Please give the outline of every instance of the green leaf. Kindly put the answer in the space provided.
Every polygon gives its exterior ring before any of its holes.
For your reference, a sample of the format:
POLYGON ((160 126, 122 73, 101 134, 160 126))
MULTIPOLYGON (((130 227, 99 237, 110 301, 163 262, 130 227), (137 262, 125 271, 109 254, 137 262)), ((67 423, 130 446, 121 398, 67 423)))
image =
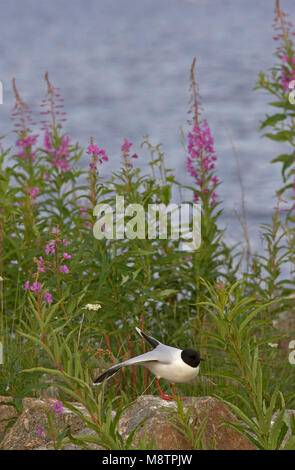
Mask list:
POLYGON ((172 295, 177 293, 178 291, 174 289, 166 289, 164 290, 159 293, 159 297, 163 298, 170 297, 172 295))
POLYGON ((278 141, 282 142, 287 141, 291 142, 292 141, 292 137, 290 132, 288 131, 278 131, 278 132, 274 134, 272 133, 267 133, 262 135, 271 139, 271 140, 278 141))
POLYGON ((271 116, 267 116, 267 119, 262 122, 261 121, 260 130, 267 126, 272 126, 276 124, 278 122, 283 120, 287 118, 286 114, 279 114, 280 113, 271 116))

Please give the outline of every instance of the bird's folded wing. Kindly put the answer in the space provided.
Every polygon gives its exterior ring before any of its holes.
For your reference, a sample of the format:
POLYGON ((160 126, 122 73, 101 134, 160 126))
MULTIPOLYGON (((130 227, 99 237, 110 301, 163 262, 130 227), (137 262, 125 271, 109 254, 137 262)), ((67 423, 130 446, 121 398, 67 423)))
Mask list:
POLYGON ((156 362, 160 360, 161 360, 161 352, 155 349, 153 350, 145 353, 138 356, 132 358, 121 363, 121 367, 131 365, 140 365, 144 364, 148 362, 156 362))
POLYGON ((162 357, 161 352, 154 350, 135 357, 115 365, 110 368, 98 377, 94 382, 96 384, 102 383, 105 379, 109 379, 111 377, 119 370, 124 366, 135 365, 143 365, 148 363, 162 361, 162 357))

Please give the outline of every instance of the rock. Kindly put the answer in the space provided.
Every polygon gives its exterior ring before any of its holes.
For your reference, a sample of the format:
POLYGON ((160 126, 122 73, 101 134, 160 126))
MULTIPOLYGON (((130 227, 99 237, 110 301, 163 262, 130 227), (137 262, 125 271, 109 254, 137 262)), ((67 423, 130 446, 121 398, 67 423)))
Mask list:
MULTIPOLYGON (((174 427, 169 420, 169 413, 163 411, 163 409, 175 411, 177 408, 176 402, 165 402, 161 398, 147 395, 141 397, 130 407, 127 410, 122 417, 119 424, 119 431, 125 439, 145 417, 146 421, 143 427, 137 431, 134 441, 135 446, 145 436, 147 442, 154 436, 154 448, 161 450, 192 450, 192 444, 190 440, 174 427)), ((220 428, 219 427, 223 419, 233 422, 237 422, 237 420, 225 404, 213 397, 188 397, 183 400, 184 413, 192 406, 192 419, 199 417, 196 421, 194 429, 196 430, 206 415, 207 422, 203 436, 203 441, 206 449, 210 449, 212 438, 214 438, 216 450, 249 450, 256 449, 254 445, 238 432, 227 426, 220 428)))
POLYGON ((288 426, 288 430, 286 435, 281 446, 281 448, 285 448, 284 447, 286 443, 290 437, 292 433, 292 432, 290 424, 290 419, 291 415, 293 415, 295 419, 295 410, 289 409, 287 409, 286 412, 286 419, 288 426))
MULTIPOLYGON (((54 404, 57 400, 51 398, 47 399, 23 398, 23 411, 18 418, 16 422, 10 430, 6 434, 0 446, 0 450, 32 450, 41 446, 45 446, 50 443, 50 439, 45 431, 41 437, 37 432, 40 425, 44 428, 48 425, 48 421, 46 411, 50 409, 50 405, 54 404)), ((84 424, 83 419, 68 409, 64 408, 63 414, 55 415, 56 427, 61 433, 68 425, 72 434, 76 434, 83 428, 84 424)), ((87 414, 85 409, 80 404, 76 403, 74 404, 82 413, 87 414)))
MULTIPOLYGON (((87 428, 84 428, 76 434, 75 433, 75 438, 77 438, 84 435, 91 435, 95 437, 96 436, 96 432, 92 429, 90 429, 86 427, 87 428)), ((73 443, 68 443, 63 446, 63 450, 81 450, 81 446, 79 446, 73 443)), ((51 442, 49 442, 45 445, 43 445, 39 447, 34 448, 33 450, 54 450, 54 448, 51 442)), ((89 444, 88 442, 89 447, 90 447, 94 450, 102 450, 104 449, 100 446, 93 443, 89 444)))
MULTIPOLYGON (((145 438, 147 442, 154 438, 153 449, 166 450, 191 450, 193 446, 189 439, 172 425, 177 423, 173 414, 177 409, 177 404, 173 402, 166 402, 159 397, 145 395, 138 398, 125 412, 120 419, 118 430, 125 440, 142 420, 146 419, 144 425, 136 432, 133 445, 136 449, 141 441, 145 438)), ((223 419, 234 422, 238 422, 225 404, 213 397, 188 397, 183 400, 184 414, 191 407, 191 422, 196 432, 203 419, 207 417, 206 427, 202 437, 205 448, 209 448, 214 437, 215 449, 221 450, 226 449, 245 450, 256 449, 247 439, 228 426, 220 427, 223 419)), ((3 450, 51 450, 53 446, 46 431, 41 437, 36 433, 40 424, 44 429, 48 425, 47 414, 50 407, 57 400, 50 398, 44 399, 26 398, 23 401, 23 411, 13 426, 6 434, 0 447, 3 450)), ((87 434, 95 435, 95 431, 86 427, 81 417, 65 407, 63 413, 55 416, 56 427, 61 431, 69 425, 71 434, 75 437, 87 434)), ((64 446, 64 450, 73 450, 80 449, 78 445, 70 443, 64 446)), ((79 403, 72 403, 84 414, 88 413, 79 403)), ((102 449, 91 443, 90 447, 96 449, 102 449)))
MULTIPOLYGON (((0 443, 4 436, 5 430, 10 421, 18 415, 17 411, 14 406, 10 405, 0 404, 0 443)), ((11 403, 14 399, 11 397, 4 396, 0 396, 0 403, 11 403)))

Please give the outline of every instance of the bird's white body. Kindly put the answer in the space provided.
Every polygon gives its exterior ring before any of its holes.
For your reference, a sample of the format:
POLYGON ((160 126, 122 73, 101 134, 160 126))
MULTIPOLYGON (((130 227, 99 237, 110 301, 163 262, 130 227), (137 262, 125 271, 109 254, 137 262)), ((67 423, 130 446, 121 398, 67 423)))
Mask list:
POLYGON ((157 379, 163 378, 164 379, 171 383, 187 383, 193 381, 197 376, 199 372, 199 367, 192 367, 184 362, 181 357, 181 350, 174 348, 173 355, 170 356, 173 362, 167 363, 158 362, 147 364, 148 365, 142 364, 147 368, 155 375, 157 379))

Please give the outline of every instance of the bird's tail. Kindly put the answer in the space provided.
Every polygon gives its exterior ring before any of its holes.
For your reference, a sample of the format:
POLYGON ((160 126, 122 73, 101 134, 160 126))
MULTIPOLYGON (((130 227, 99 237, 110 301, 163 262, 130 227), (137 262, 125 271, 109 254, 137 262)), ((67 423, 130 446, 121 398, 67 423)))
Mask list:
POLYGON ((103 373, 98 377, 97 377, 93 383, 96 385, 102 384, 104 380, 108 380, 109 379, 114 375, 121 369, 122 365, 121 364, 112 367, 103 373))

